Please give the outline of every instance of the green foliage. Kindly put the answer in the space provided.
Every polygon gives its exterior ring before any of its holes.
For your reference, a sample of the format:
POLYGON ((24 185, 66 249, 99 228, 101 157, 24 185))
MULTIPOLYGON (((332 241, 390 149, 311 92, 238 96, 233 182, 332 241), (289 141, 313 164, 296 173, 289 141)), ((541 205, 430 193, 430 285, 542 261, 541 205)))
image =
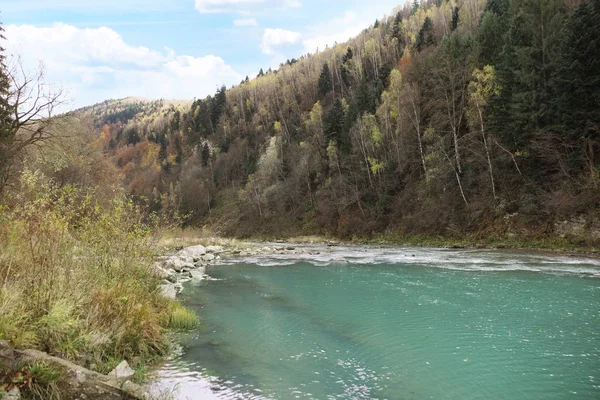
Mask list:
POLYGON ((325 118, 324 122, 325 128, 324 126, 325 139, 328 144, 331 140, 337 143, 339 149, 344 153, 348 152, 350 149, 350 144, 348 136, 344 131, 344 127, 345 111, 341 101, 338 98, 325 118))
POLYGON ((196 328, 199 322, 198 317, 193 311, 189 310, 181 305, 180 303, 174 302, 169 317, 169 328, 176 330, 190 330, 196 328))
POLYGON ((25 170, 21 177, 19 191, 11 192, 5 199, 7 207, 0 211, 0 241, 0 278, 4 284, 0 292, 0 336, 18 347, 34 347, 77 362, 84 358, 90 362, 103 363, 110 359, 125 359, 135 357, 151 359, 165 353, 167 346, 164 337, 165 330, 169 325, 169 302, 161 297, 158 288, 159 280, 150 271, 152 252, 151 227, 145 223, 141 209, 123 195, 102 204, 90 190, 82 190, 72 184, 59 188, 51 184, 41 173, 25 170))
POLYGON ((328 63, 324 63, 319 78, 318 84, 319 96, 321 98, 330 92, 333 88, 332 83, 331 72, 329 68, 328 63))
POLYGON ((417 51, 421 51, 425 48, 434 45, 435 41, 433 35, 433 22, 429 16, 427 16, 424 21, 422 26, 417 35, 415 42, 414 47, 417 51))

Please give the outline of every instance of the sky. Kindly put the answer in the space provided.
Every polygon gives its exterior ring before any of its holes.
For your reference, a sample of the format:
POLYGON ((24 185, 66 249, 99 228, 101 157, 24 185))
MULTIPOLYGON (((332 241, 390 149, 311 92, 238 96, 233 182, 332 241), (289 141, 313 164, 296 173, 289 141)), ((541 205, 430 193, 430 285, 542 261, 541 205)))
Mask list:
POLYGON ((46 84, 66 92, 68 110, 108 100, 133 96, 154 99, 186 99, 201 98, 214 93, 221 85, 232 86, 248 76, 255 77, 260 69, 277 68, 282 62, 347 40, 374 23, 376 19, 389 14, 404 0, 0 0, 0 20, 4 26, 6 40, 1 42, 11 63, 19 61, 31 75, 43 64, 46 84))

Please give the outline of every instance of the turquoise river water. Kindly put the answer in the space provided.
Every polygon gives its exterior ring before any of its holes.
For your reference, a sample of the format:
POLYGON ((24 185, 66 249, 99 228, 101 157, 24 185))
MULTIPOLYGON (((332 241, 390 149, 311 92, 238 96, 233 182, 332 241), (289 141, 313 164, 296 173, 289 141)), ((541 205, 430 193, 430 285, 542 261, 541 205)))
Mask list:
POLYGON ((155 388, 174 390, 177 399, 584 399, 600 399, 600 260, 502 251, 359 247, 301 245, 310 254, 257 256, 228 260, 208 270, 211 279, 197 286, 189 285, 184 292, 183 301, 200 315, 203 322, 197 331, 182 336, 182 353, 159 371, 155 388))

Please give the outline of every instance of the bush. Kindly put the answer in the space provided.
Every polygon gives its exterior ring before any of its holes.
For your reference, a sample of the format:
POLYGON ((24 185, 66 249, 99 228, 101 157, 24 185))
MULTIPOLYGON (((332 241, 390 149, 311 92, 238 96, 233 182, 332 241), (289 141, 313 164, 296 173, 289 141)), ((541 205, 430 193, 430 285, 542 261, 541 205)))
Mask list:
POLYGON ((11 191, 0 210, 0 334, 0 339, 5 339, 20 348, 36 348, 87 366, 95 363, 99 371, 106 372, 114 361, 136 357, 149 360, 164 354, 168 349, 164 334, 170 325, 190 326, 191 317, 159 294, 159 279, 150 272, 153 244, 150 226, 144 222, 142 211, 131 201, 119 193, 112 201, 96 202, 93 189, 82 190, 75 186, 56 187, 40 173, 26 170, 22 173, 19 190, 11 191))

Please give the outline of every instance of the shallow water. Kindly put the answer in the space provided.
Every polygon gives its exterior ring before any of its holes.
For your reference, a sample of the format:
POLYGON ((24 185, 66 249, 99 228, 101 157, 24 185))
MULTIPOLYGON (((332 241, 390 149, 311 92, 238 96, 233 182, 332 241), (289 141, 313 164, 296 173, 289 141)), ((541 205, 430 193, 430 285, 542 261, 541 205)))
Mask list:
POLYGON ((157 386, 170 388, 177 383, 177 398, 255 399, 439 399, 589 399, 600 398, 600 260, 511 252, 400 248, 304 246, 312 255, 261 256, 230 260, 209 270, 212 280, 185 289, 184 301, 199 313, 203 322, 198 331, 182 336, 183 354, 162 368, 157 386))

